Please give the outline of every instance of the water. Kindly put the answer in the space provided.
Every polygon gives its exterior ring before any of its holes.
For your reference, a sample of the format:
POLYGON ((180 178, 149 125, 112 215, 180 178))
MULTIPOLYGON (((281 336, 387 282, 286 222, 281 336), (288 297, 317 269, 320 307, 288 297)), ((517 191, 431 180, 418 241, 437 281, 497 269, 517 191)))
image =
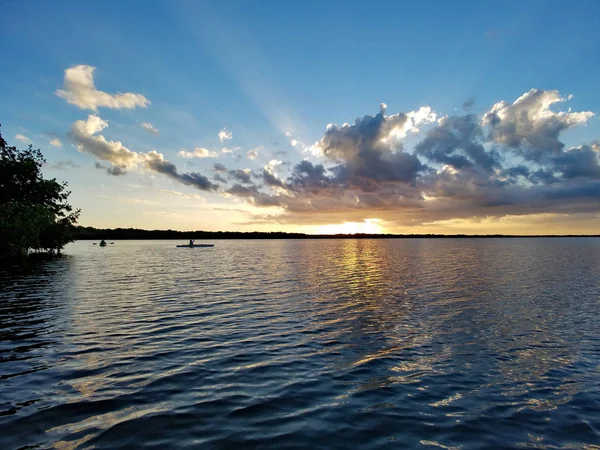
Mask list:
POLYGON ((86 241, 69 245, 64 258, 43 264, 33 275, 19 277, 0 275, 0 448, 196 448, 559 448, 599 448, 600 438, 600 238, 567 239, 218 241, 213 249, 179 249, 170 241, 130 241, 99 248, 86 241))

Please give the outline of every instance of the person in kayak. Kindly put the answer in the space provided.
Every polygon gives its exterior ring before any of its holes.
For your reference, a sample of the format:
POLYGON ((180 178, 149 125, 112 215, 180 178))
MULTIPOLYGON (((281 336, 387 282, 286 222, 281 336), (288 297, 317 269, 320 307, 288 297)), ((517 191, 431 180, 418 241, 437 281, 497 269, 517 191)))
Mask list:
POLYGON ((190 239, 189 244, 189 245, 191 248, 194 244, 195 240, 190 239))
POLYGON ((106 244, 105 240, 101 240, 100 244, 101 246, 105 246, 106 244))

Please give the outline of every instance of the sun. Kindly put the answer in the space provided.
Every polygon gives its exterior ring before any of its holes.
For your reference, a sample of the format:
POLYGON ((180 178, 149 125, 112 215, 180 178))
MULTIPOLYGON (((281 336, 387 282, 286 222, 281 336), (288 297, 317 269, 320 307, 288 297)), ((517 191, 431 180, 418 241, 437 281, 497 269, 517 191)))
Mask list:
POLYGON ((360 233, 371 234, 380 234, 384 232, 379 219, 366 219, 362 222, 346 222, 339 224, 330 224, 318 227, 317 230, 317 234, 356 234, 360 233))

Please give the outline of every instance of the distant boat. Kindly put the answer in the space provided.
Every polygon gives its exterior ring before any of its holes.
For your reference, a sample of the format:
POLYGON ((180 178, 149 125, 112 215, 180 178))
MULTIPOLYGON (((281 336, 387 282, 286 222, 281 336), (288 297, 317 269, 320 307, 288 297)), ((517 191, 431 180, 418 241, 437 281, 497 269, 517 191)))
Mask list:
MULTIPOLYGON (((107 246, 107 243, 105 241, 101 241, 99 244, 95 243, 92 244, 95 245, 100 245, 98 246, 103 247, 107 246)), ((113 243, 115 242, 110 242, 111 245, 115 244, 113 243)))
POLYGON ((183 245, 178 245, 175 247, 182 248, 187 248, 206 247, 214 247, 214 244, 187 244, 183 245))

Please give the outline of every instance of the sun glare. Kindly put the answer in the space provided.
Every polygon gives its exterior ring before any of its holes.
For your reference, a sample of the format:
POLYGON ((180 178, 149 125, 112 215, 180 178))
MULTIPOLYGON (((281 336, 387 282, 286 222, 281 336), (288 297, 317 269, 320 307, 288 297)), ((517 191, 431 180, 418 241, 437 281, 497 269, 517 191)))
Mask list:
POLYGON ((346 222, 339 224, 330 224, 318 227, 317 230, 317 234, 356 234, 360 233, 371 234, 379 234, 384 232, 379 220, 380 219, 367 219, 362 222, 346 222))

